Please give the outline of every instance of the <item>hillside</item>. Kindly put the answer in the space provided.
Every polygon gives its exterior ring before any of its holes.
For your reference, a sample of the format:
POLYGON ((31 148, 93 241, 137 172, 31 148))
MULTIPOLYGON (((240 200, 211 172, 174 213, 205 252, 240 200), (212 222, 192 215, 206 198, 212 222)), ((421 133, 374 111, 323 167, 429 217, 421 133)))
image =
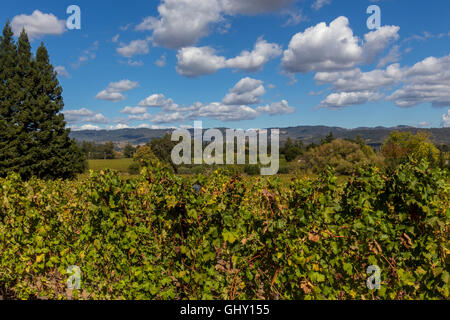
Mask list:
MULTIPOLYGON (((335 137, 345 139, 345 138, 352 139, 356 138, 358 134, 362 136, 368 144, 375 146, 380 145, 386 137, 388 137, 390 132, 395 130, 408 131, 415 133, 418 131, 425 131, 430 133, 434 143, 450 145, 450 128, 443 128, 423 129, 405 126, 401 126, 390 128, 382 127, 368 128, 364 127, 353 129, 347 129, 338 127, 318 126, 297 126, 297 127, 280 128, 281 142, 285 141, 289 137, 295 140, 302 140, 306 145, 312 142, 317 143, 331 131, 335 137)), ((111 141, 118 145, 122 145, 126 143, 130 143, 134 145, 139 145, 144 144, 153 139, 161 137, 168 133, 172 133, 172 129, 151 129, 142 128, 138 129, 131 129, 88 131, 72 131, 70 136, 78 141, 90 141, 100 143, 111 141)))

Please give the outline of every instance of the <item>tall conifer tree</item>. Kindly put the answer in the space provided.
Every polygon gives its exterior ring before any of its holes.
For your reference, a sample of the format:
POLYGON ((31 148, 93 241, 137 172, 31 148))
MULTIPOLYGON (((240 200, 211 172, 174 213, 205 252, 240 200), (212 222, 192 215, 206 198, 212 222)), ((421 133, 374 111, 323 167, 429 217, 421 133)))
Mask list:
POLYGON ((18 85, 14 81, 17 62, 17 55, 16 46, 13 37, 13 33, 9 21, 5 24, 0 42, 0 176, 6 175, 9 170, 18 170, 17 162, 18 152, 17 148, 18 144, 16 139, 18 131, 17 125, 14 121, 14 115, 17 111, 16 97, 16 93, 18 89, 18 85))
POLYGON ((34 176, 45 179, 58 178, 71 178, 84 170, 84 156, 74 140, 69 137, 70 130, 65 128, 64 116, 61 112, 64 106, 61 87, 56 76, 56 72, 50 62, 48 53, 43 44, 38 48, 35 59, 31 52, 31 47, 26 32, 22 30, 16 47, 13 38, 13 34, 8 22, 3 32, 0 45, 0 120, 0 176, 6 175, 8 171, 19 172, 24 180, 34 176))

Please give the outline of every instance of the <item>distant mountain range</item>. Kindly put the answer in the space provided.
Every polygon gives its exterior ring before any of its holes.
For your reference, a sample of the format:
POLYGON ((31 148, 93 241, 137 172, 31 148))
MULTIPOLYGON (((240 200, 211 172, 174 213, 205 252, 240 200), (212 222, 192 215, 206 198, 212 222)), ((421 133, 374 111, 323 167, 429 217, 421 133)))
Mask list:
MULTIPOLYGON (((362 127, 354 129, 347 129, 338 127, 318 126, 299 126, 295 127, 280 128, 280 141, 283 142, 289 137, 294 140, 301 140, 305 144, 318 143, 331 132, 336 138, 347 139, 355 139, 359 134, 363 137, 368 145, 379 146, 388 137, 390 132, 395 130, 412 132, 425 131, 430 133, 432 141, 436 144, 445 144, 450 145, 450 128, 443 128, 423 129, 407 126, 400 126, 388 128, 384 127, 376 127, 374 128, 362 127)), ((137 129, 103 130, 94 131, 90 130, 82 131, 72 131, 70 136, 80 142, 87 141, 101 143, 112 141, 119 147, 129 143, 136 145, 141 145, 146 143, 155 138, 159 138, 165 135, 171 133, 174 129, 154 129, 141 128, 137 129)))

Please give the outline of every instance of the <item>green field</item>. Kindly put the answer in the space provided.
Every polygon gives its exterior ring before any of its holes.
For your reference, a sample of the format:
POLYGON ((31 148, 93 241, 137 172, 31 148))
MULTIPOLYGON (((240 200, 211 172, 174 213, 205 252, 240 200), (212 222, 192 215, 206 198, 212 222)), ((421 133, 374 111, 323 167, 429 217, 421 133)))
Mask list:
POLYGON ((88 169, 96 171, 108 169, 116 170, 122 173, 128 173, 128 169, 132 162, 132 159, 108 159, 106 160, 88 160, 88 169))

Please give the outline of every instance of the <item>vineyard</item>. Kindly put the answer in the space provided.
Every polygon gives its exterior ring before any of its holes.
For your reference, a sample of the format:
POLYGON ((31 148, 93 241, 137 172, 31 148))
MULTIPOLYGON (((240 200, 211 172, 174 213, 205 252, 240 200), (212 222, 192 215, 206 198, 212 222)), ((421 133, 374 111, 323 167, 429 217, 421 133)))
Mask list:
POLYGON ((299 177, 286 185, 276 177, 248 182, 246 177, 229 174, 220 170, 209 176, 179 177, 164 169, 144 169, 137 179, 125 179, 113 171, 92 172, 84 181, 46 181, 34 179, 24 183, 15 173, 0 181, 0 295, 23 299, 286 299, 449 299, 449 222, 450 214, 448 173, 422 162, 404 164, 388 176, 373 166, 360 169, 342 185, 330 169, 315 179, 299 177), (381 286, 379 290, 369 290, 366 285, 367 269, 372 264, 381 269, 381 286), (81 290, 69 290, 67 268, 73 265, 81 269, 81 290))

